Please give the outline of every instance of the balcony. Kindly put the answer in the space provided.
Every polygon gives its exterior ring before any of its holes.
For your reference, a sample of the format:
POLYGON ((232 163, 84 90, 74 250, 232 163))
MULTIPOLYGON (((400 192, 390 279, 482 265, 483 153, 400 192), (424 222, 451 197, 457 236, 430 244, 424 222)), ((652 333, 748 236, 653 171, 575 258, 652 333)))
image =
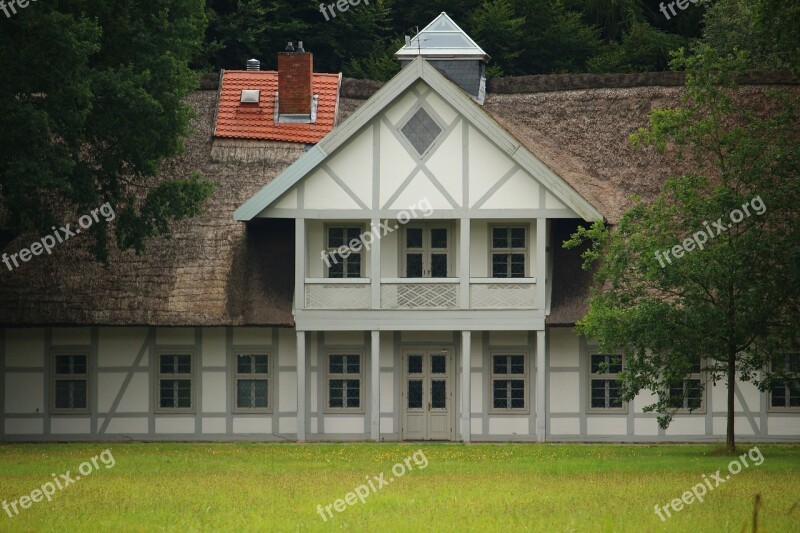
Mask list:
MULTIPOLYGON (((539 308, 536 298, 536 278, 474 278, 469 281, 468 302, 461 302, 460 278, 391 278, 382 280, 380 284, 380 309, 389 310, 454 310, 458 309, 503 310, 526 310, 539 308)), ((370 278, 344 279, 307 279, 305 281, 305 310, 371 310, 371 282, 370 278)))

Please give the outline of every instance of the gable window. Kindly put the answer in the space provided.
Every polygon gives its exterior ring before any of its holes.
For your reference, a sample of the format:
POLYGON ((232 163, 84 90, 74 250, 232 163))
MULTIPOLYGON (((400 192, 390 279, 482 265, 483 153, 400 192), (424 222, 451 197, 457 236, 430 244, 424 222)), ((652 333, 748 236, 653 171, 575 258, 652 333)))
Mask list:
POLYGON ((783 370, 790 375, 788 378, 783 380, 776 380, 770 393, 770 410, 785 410, 800 411, 800 353, 791 353, 785 355, 777 361, 773 361, 772 366, 773 370, 783 370))
POLYGON ((52 374, 53 400, 52 407, 55 412, 76 413, 85 413, 89 412, 88 392, 89 388, 88 354, 62 353, 55 353, 54 358, 54 370, 52 374))
POLYGON ((693 364, 692 371, 689 377, 676 384, 669 386, 668 405, 673 408, 683 411, 690 412, 700 411, 704 410, 704 388, 702 382, 702 373, 700 360, 693 364))
POLYGON ((327 400, 326 407, 329 412, 363 412, 362 391, 363 375, 362 370, 362 355, 358 353, 328 353, 327 358, 327 388, 327 400))
POLYGON ((404 228, 404 257, 403 270, 405 278, 445 278, 449 276, 450 234, 450 229, 446 225, 432 224, 431 225, 413 226, 404 228))
POLYGON ((327 228, 327 256, 325 260, 328 278, 362 278, 362 254, 360 237, 363 229, 358 226, 332 226, 327 228))
POLYGON ((525 354, 493 354, 491 379, 492 385, 492 412, 510 412, 525 413, 528 409, 528 404, 526 396, 527 384, 527 367, 525 354))
POLYGON ((192 358, 191 353, 159 353, 157 378, 158 386, 158 406, 161 411, 172 412, 192 412, 193 406, 193 398, 192 391, 193 387, 192 358))
POLYGON ((424 108, 420 107, 411 117, 401 129, 401 131, 405 137, 414 148, 420 156, 424 155, 434 143, 443 130, 424 108))
POLYGON ((624 412, 627 408, 621 397, 621 385, 619 375, 623 368, 623 356, 619 354, 600 354, 592 353, 590 357, 590 375, 589 380, 590 396, 590 403, 589 410, 596 412, 624 412))
POLYGON ((236 353, 235 358, 234 386, 235 394, 235 411, 240 412, 260 412, 265 413, 271 411, 271 404, 269 394, 271 389, 270 384, 270 371, 269 367, 270 357, 267 353, 236 353))
POLYGON ((491 266, 493 278, 522 278, 526 276, 527 250, 526 226, 498 226, 491 228, 491 266))

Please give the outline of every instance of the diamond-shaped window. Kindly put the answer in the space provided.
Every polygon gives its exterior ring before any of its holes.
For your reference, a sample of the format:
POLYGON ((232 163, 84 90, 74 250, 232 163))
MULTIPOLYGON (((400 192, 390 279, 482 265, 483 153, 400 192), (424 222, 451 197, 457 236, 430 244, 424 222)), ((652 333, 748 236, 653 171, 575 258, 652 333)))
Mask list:
POLYGON ((424 154, 436 140, 443 130, 431 117, 423 108, 419 108, 409 120, 400 130, 420 155, 424 154))

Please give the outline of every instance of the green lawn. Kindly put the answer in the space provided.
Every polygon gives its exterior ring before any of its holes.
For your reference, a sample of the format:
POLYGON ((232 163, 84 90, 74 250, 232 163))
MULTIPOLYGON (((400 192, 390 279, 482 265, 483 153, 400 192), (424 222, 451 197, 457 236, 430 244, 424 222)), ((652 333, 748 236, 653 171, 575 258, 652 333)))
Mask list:
POLYGON ((490 445, 430 444, 158 444, 106 444, 0 445, 0 502, 15 500, 70 470, 73 479, 80 464, 110 448, 115 465, 106 469, 101 456, 97 471, 54 493, 50 502, 42 500, 12 517, 0 509, 0 531, 149 531, 153 530, 374 531, 741 531, 750 524, 755 494, 760 493, 763 501, 759 522, 766 531, 800 531, 800 445, 759 445, 764 463, 750 466, 706 494, 704 501, 690 504, 663 523, 653 511, 656 504, 665 505, 720 469, 724 478, 731 458, 720 454, 715 447, 696 445, 544 445, 514 444, 490 445), (316 507, 332 505, 370 477, 376 490, 340 512, 331 507, 334 518, 322 519, 316 507), (393 476, 391 467, 420 450, 424 453, 408 463, 414 468, 401 477, 393 476), (378 489, 380 473, 394 481, 378 489))

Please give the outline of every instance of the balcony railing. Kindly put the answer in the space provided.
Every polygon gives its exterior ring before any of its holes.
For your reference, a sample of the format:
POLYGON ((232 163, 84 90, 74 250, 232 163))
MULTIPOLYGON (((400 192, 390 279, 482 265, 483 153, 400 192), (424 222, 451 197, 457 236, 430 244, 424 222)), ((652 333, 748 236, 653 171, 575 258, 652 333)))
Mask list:
MULTIPOLYGON (((382 280, 380 287, 380 308, 386 310, 413 310, 458 309, 462 308, 460 300, 460 280, 456 278, 394 278, 382 280)), ((536 280, 532 278, 497 279, 493 278, 474 278, 470 280, 468 305, 464 308, 490 310, 515 309, 536 309, 540 306, 536 300, 536 280)), ((371 296, 371 280, 367 278, 349 279, 305 279, 305 308, 313 310, 370 310, 371 296)))

